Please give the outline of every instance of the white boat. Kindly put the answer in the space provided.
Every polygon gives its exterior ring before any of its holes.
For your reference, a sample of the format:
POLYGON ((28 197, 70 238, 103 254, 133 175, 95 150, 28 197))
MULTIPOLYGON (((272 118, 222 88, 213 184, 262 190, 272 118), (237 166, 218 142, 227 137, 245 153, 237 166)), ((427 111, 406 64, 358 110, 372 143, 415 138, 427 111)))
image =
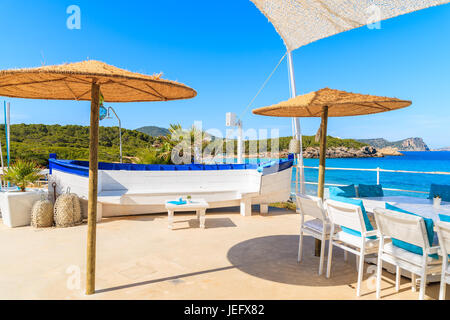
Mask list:
MULTIPOLYGON (((156 213, 165 212, 165 201, 186 198, 189 194, 193 199, 198 198, 205 199, 211 208, 240 206, 241 215, 247 216, 251 215, 251 205, 259 204, 262 212, 266 212, 270 203, 286 201, 290 198, 293 159, 269 161, 263 164, 223 164, 207 165, 201 164, 179 165, 151 165, 133 164, 99 163, 98 186, 98 220, 102 217, 156 213)), ((77 194, 81 199, 86 213, 88 194, 88 187, 89 165, 88 161, 66 160, 57 159, 55 154, 50 156, 49 163, 49 193, 53 194, 54 187, 58 195, 67 191, 77 194)))

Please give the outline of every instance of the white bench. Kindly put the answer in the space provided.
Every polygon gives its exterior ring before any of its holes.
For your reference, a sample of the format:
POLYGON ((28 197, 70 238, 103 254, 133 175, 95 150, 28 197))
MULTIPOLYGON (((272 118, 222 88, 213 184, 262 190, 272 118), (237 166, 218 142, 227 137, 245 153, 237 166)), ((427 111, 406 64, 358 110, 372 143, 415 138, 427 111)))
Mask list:
MULTIPOLYGON (((136 190, 123 190, 103 191, 98 194, 98 203, 101 204, 126 205, 141 205, 164 204, 168 198, 175 199, 189 195, 190 195, 194 198, 199 198, 203 199, 209 203, 226 201, 238 201, 240 208, 240 212, 242 216, 251 216, 252 212, 252 198, 258 196, 259 192, 249 192, 243 193, 233 190, 225 190, 207 190, 199 191, 199 190, 192 192, 192 190, 158 190, 158 192, 152 192, 136 190)), ((267 213, 267 206, 262 205, 261 207, 262 213, 267 213)))

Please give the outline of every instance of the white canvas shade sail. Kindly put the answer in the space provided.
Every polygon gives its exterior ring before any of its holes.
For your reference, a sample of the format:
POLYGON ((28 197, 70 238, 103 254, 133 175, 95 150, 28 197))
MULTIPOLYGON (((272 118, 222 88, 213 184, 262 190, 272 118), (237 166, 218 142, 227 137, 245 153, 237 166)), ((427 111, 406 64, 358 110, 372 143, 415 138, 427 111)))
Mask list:
POLYGON ((384 20, 430 7, 445 4, 450 2, 449 0, 332 0, 251 0, 257 7, 268 19, 273 25, 280 36, 289 52, 313 42, 339 33, 384 20))

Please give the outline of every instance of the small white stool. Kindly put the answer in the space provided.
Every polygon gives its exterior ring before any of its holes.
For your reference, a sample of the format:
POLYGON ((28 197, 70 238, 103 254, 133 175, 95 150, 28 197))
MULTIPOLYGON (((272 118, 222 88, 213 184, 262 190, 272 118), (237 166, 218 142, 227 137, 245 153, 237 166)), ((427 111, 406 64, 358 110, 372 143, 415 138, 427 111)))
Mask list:
POLYGON ((209 208, 209 204, 203 199, 196 199, 186 203, 187 204, 179 205, 168 202, 170 201, 166 201, 166 208, 168 212, 168 228, 173 230, 174 214, 175 212, 179 212, 196 211, 197 220, 198 218, 200 223, 200 228, 205 229, 206 209, 209 208))

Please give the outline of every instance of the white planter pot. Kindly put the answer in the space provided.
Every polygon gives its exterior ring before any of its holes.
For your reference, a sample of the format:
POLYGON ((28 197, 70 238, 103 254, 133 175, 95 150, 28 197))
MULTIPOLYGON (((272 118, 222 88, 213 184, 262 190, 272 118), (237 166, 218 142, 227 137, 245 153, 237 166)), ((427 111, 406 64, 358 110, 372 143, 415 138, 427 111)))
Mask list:
POLYGON ((26 192, 12 191, 0 192, 0 206, 3 222, 3 224, 11 228, 23 226, 29 226, 31 222, 31 210, 33 205, 36 201, 40 200, 43 193, 46 194, 46 192, 42 190, 27 190, 26 192))

